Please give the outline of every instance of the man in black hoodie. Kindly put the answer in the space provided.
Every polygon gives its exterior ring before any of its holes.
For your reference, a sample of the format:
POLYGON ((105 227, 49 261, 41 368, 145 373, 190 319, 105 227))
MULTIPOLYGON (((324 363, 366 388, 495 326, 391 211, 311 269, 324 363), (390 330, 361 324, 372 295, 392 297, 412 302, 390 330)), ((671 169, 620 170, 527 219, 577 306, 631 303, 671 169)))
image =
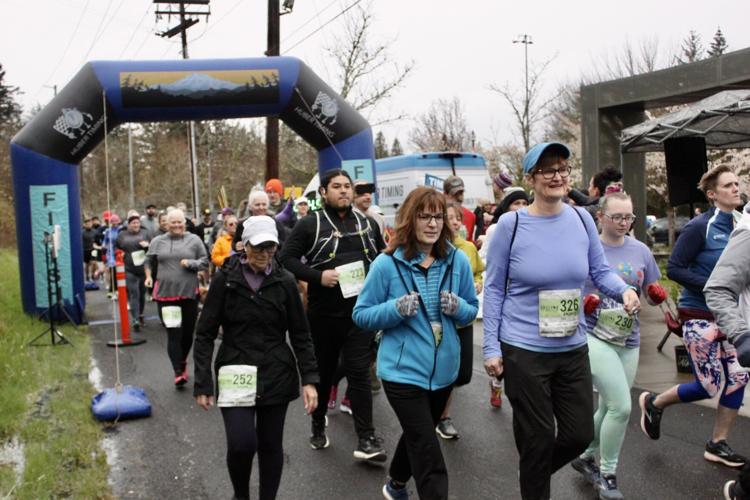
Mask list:
MULTIPOLYGON (((372 399, 369 369, 374 332, 361 330, 352 322, 352 311, 370 263, 385 246, 377 222, 357 211, 351 209, 354 195, 351 178, 347 172, 336 168, 323 174, 319 191, 324 201, 324 208, 298 221, 282 248, 280 259, 285 268, 293 273, 297 279, 308 283, 308 317, 320 373, 320 382, 317 389, 319 395, 328 395, 340 355, 348 384, 348 395, 351 401, 355 428, 359 441, 353 457, 363 460, 384 462, 387 458, 380 439, 375 436, 372 418, 372 399)), ((311 444, 312 449, 324 449, 330 444, 324 429, 327 405, 323 403, 313 412, 311 444)))

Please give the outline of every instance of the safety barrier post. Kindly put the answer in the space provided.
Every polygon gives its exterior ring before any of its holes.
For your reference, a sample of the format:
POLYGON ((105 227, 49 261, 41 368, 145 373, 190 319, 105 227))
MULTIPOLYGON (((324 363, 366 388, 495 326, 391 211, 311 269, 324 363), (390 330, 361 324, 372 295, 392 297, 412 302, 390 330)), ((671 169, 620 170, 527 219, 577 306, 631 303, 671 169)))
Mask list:
POLYGON ((121 330, 120 340, 108 342, 108 346, 114 347, 115 346, 122 347, 143 344, 147 340, 140 338, 132 338, 130 334, 130 326, 128 308, 127 292, 124 261, 124 252, 118 249, 115 254, 116 256, 116 278, 119 307, 120 324, 121 330))

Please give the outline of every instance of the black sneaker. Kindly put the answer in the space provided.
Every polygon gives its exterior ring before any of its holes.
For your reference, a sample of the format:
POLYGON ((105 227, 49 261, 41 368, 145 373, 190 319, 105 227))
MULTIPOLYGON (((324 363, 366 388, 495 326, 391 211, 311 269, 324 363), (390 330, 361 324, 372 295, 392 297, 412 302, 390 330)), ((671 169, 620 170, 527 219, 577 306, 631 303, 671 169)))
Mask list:
POLYGON ((312 448, 316 450, 321 449, 327 448, 330 443, 325 432, 326 422, 325 420, 321 421, 312 420, 312 434, 310 438, 310 444, 312 448))
POLYGON ((453 424, 451 417, 440 419, 436 427, 436 431, 439 436, 444 439, 449 440, 454 439, 458 439, 460 436, 457 430, 453 424))
POLYGON ((705 459, 712 462, 720 463, 729 467, 738 468, 743 467, 747 461, 745 457, 734 452, 725 440, 721 440, 716 442, 709 440, 706 445, 704 456, 705 459))
POLYGON ((582 474, 584 479, 590 484, 595 485, 599 479, 600 471, 593 457, 583 458, 578 457, 571 462, 571 466, 578 472, 582 474))
POLYGON ((648 437, 654 440, 658 440, 660 436, 660 424, 663 412, 663 410, 656 407, 653 402, 657 396, 650 392, 643 392, 639 398, 639 405, 641 409, 641 429, 648 437))
POLYGON ((623 500, 624 496, 617 487, 617 482, 615 474, 604 474, 600 476, 598 481, 595 485, 595 487, 598 491, 600 500, 623 500))
POLYGON ((382 445, 383 444, 382 440, 374 435, 359 438, 358 448, 353 453, 354 458, 374 462, 385 462, 387 459, 387 455, 382 445))

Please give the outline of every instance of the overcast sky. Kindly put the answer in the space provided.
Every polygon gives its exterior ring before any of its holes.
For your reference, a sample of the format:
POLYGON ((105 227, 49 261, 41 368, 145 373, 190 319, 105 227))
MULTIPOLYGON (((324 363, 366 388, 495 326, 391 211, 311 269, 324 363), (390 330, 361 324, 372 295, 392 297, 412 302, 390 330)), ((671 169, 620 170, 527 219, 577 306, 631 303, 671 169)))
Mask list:
MULTIPOLYGON (((577 81, 582 74, 590 73, 595 62, 620 52, 628 39, 634 44, 657 37, 662 57, 675 53, 690 29, 697 30, 707 48, 718 26, 723 30, 731 51, 750 46, 750 30, 746 29, 750 11, 749 0, 701 1, 689 0, 570 1, 432 0, 376 0, 373 4, 375 19, 374 40, 395 40, 391 56, 398 61, 414 60, 416 67, 403 88, 398 91, 388 106, 415 116, 427 109, 433 99, 459 97, 464 103, 469 124, 483 143, 513 140, 511 109, 487 86, 507 82, 523 88, 523 45, 511 43, 520 33, 530 34, 534 43, 528 47, 530 63, 555 57, 546 77, 546 91, 551 94, 564 81, 577 81)), ((3 24, 0 34, 0 61, 6 71, 6 82, 23 89, 22 103, 26 109, 37 103, 44 105, 53 95, 52 85, 63 87, 87 60, 180 59, 179 37, 168 40, 154 34, 177 23, 155 20, 153 0, 3 0, 3 24)), ((212 0, 209 23, 201 22, 189 30, 189 53, 192 58, 261 57, 266 47, 266 2, 262 0, 212 0)), ((330 44, 340 26, 340 20, 327 22, 356 0, 297 0, 292 14, 282 17, 282 52, 303 59, 325 79, 324 46, 330 44), (322 26, 321 30, 290 50, 286 50, 322 26)), ((395 134, 406 144, 413 121, 407 120, 382 128, 390 142, 395 134)))

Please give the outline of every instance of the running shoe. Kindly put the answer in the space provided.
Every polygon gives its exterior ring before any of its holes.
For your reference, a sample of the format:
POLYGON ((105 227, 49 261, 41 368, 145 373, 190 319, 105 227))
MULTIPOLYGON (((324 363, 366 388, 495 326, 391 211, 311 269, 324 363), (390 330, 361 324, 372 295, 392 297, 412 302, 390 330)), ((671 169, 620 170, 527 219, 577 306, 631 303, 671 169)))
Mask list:
POLYGON ((366 437, 360 437, 359 439, 358 448, 353 453, 354 458, 368 461, 381 463, 387 461, 387 455, 384 449, 382 440, 373 434, 366 437))
POLYGON ((460 437, 458 432, 452 422, 452 418, 448 417, 446 418, 440 419, 436 427, 436 431, 438 435, 442 438, 447 440, 456 439, 460 437))
POLYGON ((746 457, 735 453, 725 440, 721 440, 716 442, 709 440, 706 445, 704 454, 704 458, 709 461, 722 464, 729 467, 738 468, 743 467, 747 461, 746 457))
POLYGON ((650 392, 643 392, 639 398, 639 405, 641 409, 641 429, 648 437, 654 440, 658 440, 660 436, 660 424, 663 412, 663 410, 658 408, 654 405, 654 402, 656 395, 650 392))
POLYGON ((624 497, 618 488, 615 474, 602 474, 594 487, 598 490, 600 500, 624 500, 624 497))
POLYGON ((310 438, 310 443, 311 447, 315 450, 327 448, 330 444, 325 431, 326 424, 326 420, 320 421, 312 420, 312 434, 310 438))
MULTIPOLYGON (((344 396, 341 401, 339 407, 340 412, 343 413, 350 415, 353 415, 353 412, 351 408, 351 403, 348 397, 344 396)), ((335 408, 335 404, 334 402, 334 406, 335 408)))
POLYGON ((178 373, 180 374, 175 374, 174 379, 174 385, 178 388, 183 387, 187 382, 187 377, 183 374, 185 373, 178 373))
POLYGON ((596 485, 600 477, 600 471, 593 457, 582 458, 580 457, 572 461, 571 465, 573 469, 582 474, 584 479, 589 483, 593 485, 596 485))
POLYGON ((409 496, 406 486, 398 488, 394 485, 391 479, 388 480, 383 487, 382 491, 383 495, 386 500, 408 500, 409 496))
POLYGON ((491 390, 490 395, 490 403, 492 407, 497 408, 502 408, 502 385, 494 379, 489 380, 491 390))
POLYGON ((135 332, 140 332, 141 328, 141 325, 139 321, 134 321, 133 326, 134 333, 135 332))
POLYGON ((337 386, 332 386, 330 391, 329 398, 327 405, 328 409, 330 410, 334 410, 336 406, 337 396, 337 386))

